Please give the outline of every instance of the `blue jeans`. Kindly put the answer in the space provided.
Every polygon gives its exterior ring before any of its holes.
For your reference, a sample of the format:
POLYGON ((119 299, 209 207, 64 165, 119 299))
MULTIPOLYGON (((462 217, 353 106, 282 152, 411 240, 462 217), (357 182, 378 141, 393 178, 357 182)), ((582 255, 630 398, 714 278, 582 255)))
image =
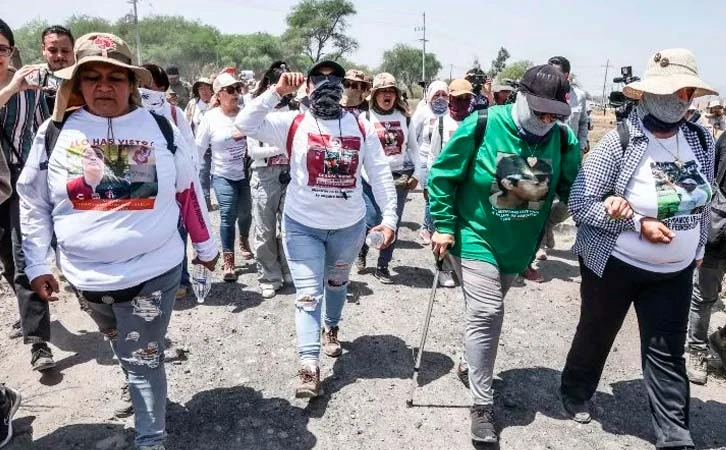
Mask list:
POLYGON ((181 267, 177 266, 162 275, 147 281, 137 296, 132 301, 111 304, 91 303, 81 297, 82 304, 101 331, 110 342, 112 348, 128 378, 129 389, 135 414, 136 446, 163 444, 166 438, 165 423, 166 414, 167 382, 164 364, 164 340, 172 312, 176 292, 180 284, 181 267))
POLYGON ((319 359, 321 331, 321 317, 328 329, 338 325, 346 298, 351 266, 363 242, 365 234, 365 224, 364 219, 350 227, 334 230, 326 230, 307 227, 291 219, 286 214, 283 218, 283 238, 285 253, 296 290, 296 316, 297 350, 301 363, 317 364, 319 359))
POLYGON ((432 233, 435 231, 433 221, 430 212, 430 205, 428 199, 425 199, 424 220, 422 226, 425 229, 432 233))
MULTIPOLYGON (((363 180, 363 195, 366 206, 366 229, 368 230, 380 224, 382 220, 382 215, 379 207, 375 201, 371 186, 363 180)), ((396 212, 398 217, 396 226, 397 230, 400 224, 407 197, 409 191, 405 186, 396 185, 397 205, 396 212)), ((378 260, 377 267, 382 268, 387 268, 393 256, 393 251, 396 245, 398 234, 396 230, 396 240, 388 247, 380 251, 378 260)))
POLYGON ((249 180, 247 178, 236 181, 230 180, 216 175, 212 177, 212 182, 219 205, 220 217, 220 236, 223 252, 233 252, 235 240, 235 223, 237 224, 241 238, 245 239, 248 237, 251 226, 251 196, 249 180))

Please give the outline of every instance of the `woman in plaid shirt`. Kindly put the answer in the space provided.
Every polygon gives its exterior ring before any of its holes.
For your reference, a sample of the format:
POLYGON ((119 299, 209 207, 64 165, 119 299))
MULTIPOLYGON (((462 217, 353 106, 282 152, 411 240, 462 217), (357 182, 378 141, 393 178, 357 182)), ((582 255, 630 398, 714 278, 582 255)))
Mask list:
POLYGON ((573 251, 580 257, 582 302, 580 319, 562 376, 560 392, 564 409, 576 421, 585 423, 591 420, 588 403, 595 391, 612 344, 632 303, 639 321, 643 375, 649 399, 658 448, 691 449, 693 445, 688 426, 689 408, 689 388, 683 356, 694 269, 702 260, 710 222, 710 205, 714 163, 714 141, 701 127, 685 121, 684 117, 693 98, 717 93, 699 78, 693 53, 683 49, 670 49, 651 55, 644 78, 623 88, 625 95, 639 102, 627 119, 603 138, 587 159, 571 190, 569 208, 579 229, 573 251))

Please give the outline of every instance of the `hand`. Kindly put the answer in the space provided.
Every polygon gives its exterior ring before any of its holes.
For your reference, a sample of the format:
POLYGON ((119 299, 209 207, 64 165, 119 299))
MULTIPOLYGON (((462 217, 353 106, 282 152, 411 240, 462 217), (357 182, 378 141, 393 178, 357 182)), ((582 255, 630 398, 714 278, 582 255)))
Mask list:
POLYGON ((27 65, 16 71, 12 79, 6 88, 10 90, 11 92, 16 93, 29 89, 39 89, 40 86, 33 84, 28 83, 26 78, 30 75, 39 70, 38 66, 32 65, 27 65))
POLYGON ((191 264, 194 264, 201 265, 207 268, 208 270, 213 271, 215 270, 217 262, 218 262, 220 254, 218 252, 217 254, 214 259, 213 259, 209 261, 203 261, 198 258, 200 257, 195 257, 191 264))
POLYGON ((283 96, 297 92, 300 86, 305 82, 305 78, 302 73, 294 72, 287 72, 282 74, 274 88, 278 95, 283 96))
POLYGON ((488 76, 485 83, 484 83, 482 91, 487 97, 491 95, 492 93, 492 79, 488 76))
POLYGON ((48 302, 57 301, 59 297, 52 295, 59 292, 59 284, 55 277, 51 274, 45 274, 34 278, 31 282, 31 289, 43 300, 48 302))
POLYGON ((611 196, 605 199, 604 204, 607 213, 611 219, 629 219, 633 217, 634 213, 628 202, 623 197, 615 196, 611 196))
POLYGON ((407 180, 406 185, 406 189, 409 190, 414 190, 417 186, 418 184, 418 180, 416 178, 412 177, 411 177, 407 180))
POLYGON ((666 225, 654 218, 646 217, 641 220, 641 235, 645 237, 649 242, 656 243, 662 243, 666 244, 670 243, 675 236, 675 233, 666 226, 666 225))
POLYGON ((379 250, 385 249, 391 245, 395 240, 396 236, 395 231, 383 225, 379 225, 372 228, 369 232, 373 232, 377 231, 382 233, 384 237, 384 241, 380 247, 379 246, 379 250))
POLYGON ((436 258, 440 260, 444 258, 448 252, 449 248, 455 244, 455 240, 453 235, 449 234, 439 233, 437 230, 432 236, 431 240, 432 244, 432 249, 434 254, 436 258))

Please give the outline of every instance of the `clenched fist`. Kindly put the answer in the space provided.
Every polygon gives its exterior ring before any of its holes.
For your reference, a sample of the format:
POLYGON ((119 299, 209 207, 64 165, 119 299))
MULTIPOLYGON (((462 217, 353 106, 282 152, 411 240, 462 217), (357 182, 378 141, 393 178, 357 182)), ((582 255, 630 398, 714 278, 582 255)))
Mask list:
POLYGON ((282 74, 274 88, 277 93, 281 96, 284 96, 290 94, 295 93, 299 88, 305 81, 305 77, 302 73, 296 72, 288 72, 283 74, 282 74))

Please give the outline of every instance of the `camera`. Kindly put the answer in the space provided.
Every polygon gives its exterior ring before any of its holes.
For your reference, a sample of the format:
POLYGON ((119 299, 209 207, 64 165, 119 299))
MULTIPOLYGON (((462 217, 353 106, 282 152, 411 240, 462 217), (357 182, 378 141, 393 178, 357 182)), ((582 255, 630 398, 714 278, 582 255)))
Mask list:
MULTIPOLYGON (((618 122, 623 121, 631 112, 637 101, 627 98, 622 91, 612 91, 609 96, 609 104, 614 110, 618 122)), ((626 85, 641 79, 637 76, 633 76, 632 66, 623 66, 621 69, 621 77, 617 77, 613 79, 613 83, 621 83, 626 85)))
POLYGON ((478 95, 480 94, 483 86, 487 80, 487 76, 484 71, 478 68, 473 68, 466 74, 465 79, 472 84, 473 92, 478 95))

